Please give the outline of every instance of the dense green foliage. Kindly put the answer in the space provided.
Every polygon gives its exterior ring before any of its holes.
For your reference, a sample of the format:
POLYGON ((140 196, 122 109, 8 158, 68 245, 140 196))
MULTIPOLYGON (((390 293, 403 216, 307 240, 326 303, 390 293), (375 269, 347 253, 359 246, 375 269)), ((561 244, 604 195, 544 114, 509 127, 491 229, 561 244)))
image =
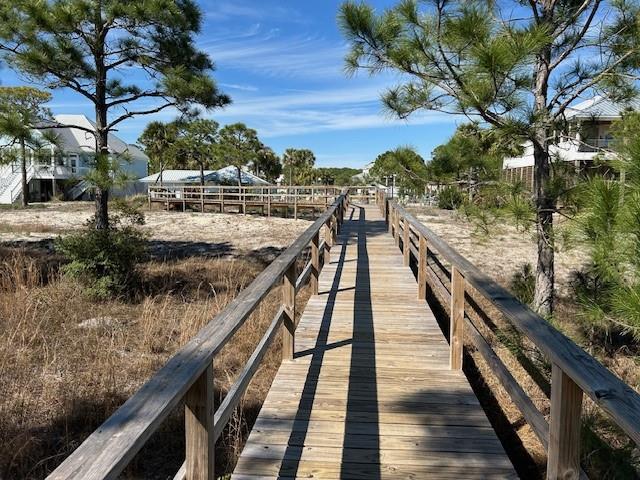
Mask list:
POLYGON ((594 326, 610 331, 630 334, 640 341, 640 113, 634 112, 625 115, 623 119, 614 126, 615 143, 619 156, 617 166, 625 172, 625 183, 598 175, 588 179, 581 185, 582 208, 576 222, 578 237, 581 242, 588 247, 590 261, 586 268, 576 276, 575 284, 578 297, 585 309, 586 316, 594 326))
POLYGON ((456 188, 452 186, 448 186, 441 190, 438 194, 438 208, 450 210, 454 210, 460 207, 463 203, 464 199, 462 193, 456 188))
POLYGON ((322 167, 315 169, 314 183, 319 183, 325 185, 349 186, 354 184, 354 177, 360 174, 362 170, 346 167, 322 167))
POLYGON ((89 295, 103 299, 115 296, 129 296, 137 278, 136 265, 146 257, 147 239, 137 226, 144 224, 144 216, 137 210, 120 202, 116 208, 116 213, 111 215, 108 229, 96 229, 91 220, 82 232, 60 237, 56 242, 56 250, 70 262, 63 266, 64 274, 77 280, 89 295))
POLYGON ((314 154, 311 150, 305 149, 300 149, 290 148, 286 149, 282 157, 284 181, 291 185, 307 185, 313 183, 316 178, 314 168, 316 159, 314 154))
POLYGON ((511 138, 501 135, 500 131, 494 128, 482 128, 476 123, 470 123, 459 126, 454 134, 446 143, 435 148, 428 166, 430 180, 444 183, 464 180, 469 189, 474 188, 486 181, 499 179, 502 167, 502 162, 505 156, 519 154, 522 150, 521 144, 511 138))
POLYGON ((409 147, 399 147, 397 149, 385 152, 379 155, 376 159, 373 166, 370 171, 370 175, 382 184, 392 185, 394 176, 397 190, 401 194, 413 194, 421 195, 423 192, 428 179, 428 174, 424 159, 413 149, 409 147))

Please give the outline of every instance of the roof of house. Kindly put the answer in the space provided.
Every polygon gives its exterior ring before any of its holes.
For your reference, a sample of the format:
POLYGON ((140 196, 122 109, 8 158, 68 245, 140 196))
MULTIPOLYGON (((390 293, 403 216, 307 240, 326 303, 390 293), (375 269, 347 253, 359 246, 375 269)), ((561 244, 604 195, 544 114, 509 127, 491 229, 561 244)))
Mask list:
POLYGON ((568 108, 565 116, 569 119, 591 119, 595 118, 604 119, 616 119, 621 117, 622 112, 629 109, 640 110, 640 97, 625 103, 621 103, 615 102, 608 98, 599 95, 568 108))
MULTIPOLYGON (((204 170, 205 183, 212 184, 224 184, 237 185, 237 169, 233 166, 229 166, 216 170, 204 170)), ((164 170, 162 173, 163 183, 188 184, 200 182, 200 170, 164 170)), ((249 172, 243 170, 241 174, 242 185, 269 185, 269 182, 249 172)), ((152 184, 159 182, 159 172, 143 178, 138 181, 152 184)))
MULTIPOLYGON (((61 114, 54 117, 56 123, 63 125, 67 125, 70 127, 56 128, 55 132, 59 137, 61 149, 67 152, 84 153, 95 153, 95 137, 90 133, 79 128, 74 128, 71 126, 76 126, 91 130, 95 130, 96 124, 84 115, 61 114)), ((128 144, 111 132, 108 137, 108 143, 109 153, 116 154, 128 155, 134 159, 148 160, 147 155, 137 146, 128 144)))

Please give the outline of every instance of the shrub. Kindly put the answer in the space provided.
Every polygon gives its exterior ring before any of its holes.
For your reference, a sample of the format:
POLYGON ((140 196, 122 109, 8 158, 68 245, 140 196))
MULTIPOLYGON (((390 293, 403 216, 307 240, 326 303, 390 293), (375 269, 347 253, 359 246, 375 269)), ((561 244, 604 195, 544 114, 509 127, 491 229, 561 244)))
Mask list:
POLYGON ((115 214, 110 216, 110 227, 105 230, 96 230, 93 221, 88 222, 84 231, 61 238, 56 241, 56 250, 64 255, 69 262, 61 268, 64 274, 77 280, 84 285, 86 292, 92 296, 103 299, 124 294, 133 285, 136 278, 136 265, 146 257, 146 235, 136 227, 145 223, 143 215, 135 209, 125 205, 117 205, 115 214))
POLYGON ((438 207, 442 209, 453 210, 457 209, 463 202, 463 196, 461 192, 456 188, 451 186, 447 186, 439 193, 438 198, 438 207))
POLYGON ((521 265, 519 269, 512 276, 510 284, 510 289, 515 296, 524 304, 530 304, 533 302, 535 289, 535 279, 533 267, 529 262, 521 265))

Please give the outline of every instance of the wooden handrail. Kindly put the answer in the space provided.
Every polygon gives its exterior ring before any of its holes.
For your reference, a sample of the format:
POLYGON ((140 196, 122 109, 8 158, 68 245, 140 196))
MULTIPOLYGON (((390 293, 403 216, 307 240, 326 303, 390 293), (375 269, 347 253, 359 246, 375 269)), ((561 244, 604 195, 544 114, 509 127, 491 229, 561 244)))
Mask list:
MULTIPOLYGON (((296 263, 299 256, 317 236, 319 231, 330 221, 329 229, 334 230, 338 224, 330 220, 340 218, 348 202, 346 190, 319 218, 245 288, 238 295, 233 302, 208 323, 152 377, 50 474, 49 479, 114 479, 118 476, 153 433, 182 399, 186 399, 185 417, 187 441, 186 464, 181 470, 198 469, 196 477, 214 479, 213 464, 213 444, 224 426, 214 423, 212 404, 213 387, 211 381, 213 357, 218 353, 272 289, 277 286, 296 263)), ((221 404, 221 411, 214 416, 220 423, 228 420, 230 411, 235 408, 257 367, 254 363, 261 360, 267 347, 282 323, 286 305, 283 305, 231 390, 230 400, 221 404)), ((294 277, 294 290, 302 284, 294 277)), ((327 252, 331 245, 324 245, 327 252)))
MULTIPOLYGON (((438 252, 452 267, 452 276, 457 279, 459 291, 462 278, 462 296, 465 283, 471 286, 484 297, 545 355, 552 364, 551 418, 548 424, 468 317, 464 316, 464 324, 478 350, 506 389, 548 451, 547 479, 587 477, 579 468, 579 437, 582 391, 592 399, 636 444, 640 445, 640 395, 585 351, 518 300, 509 292, 481 271, 396 202, 379 193, 377 199, 381 210, 389 222, 389 227, 397 243, 403 238, 403 254, 408 250, 418 264, 418 280, 423 283, 428 276, 431 282, 451 304, 446 306, 453 317, 454 309, 455 281, 448 290, 427 263, 427 249, 438 252), (420 248, 413 246, 410 232, 414 232, 420 248)), ((458 293, 456 318, 464 313, 464 300, 460 311, 460 293, 458 293)), ((423 285, 418 285, 418 297, 424 298, 423 285)), ((456 328, 459 336, 461 323, 457 321, 456 328)), ((457 347, 452 337, 452 349, 457 347)))

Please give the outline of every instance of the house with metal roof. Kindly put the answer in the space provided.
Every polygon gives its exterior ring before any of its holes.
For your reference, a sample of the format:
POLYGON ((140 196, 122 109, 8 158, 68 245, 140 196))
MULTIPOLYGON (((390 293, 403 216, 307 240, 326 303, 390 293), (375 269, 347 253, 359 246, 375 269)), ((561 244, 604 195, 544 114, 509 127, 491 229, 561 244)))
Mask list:
MULTIPOLYGON (((550 152, 552 156, 564 161, 573 163, 577 172, 590 166, 596 157, 607 159, 613 159, 611 126, 613 122, 620 119, 625 110, 640 110, 640 98, 626 103, 617 103, 604 96, 597 96, 568 108, 566 113, 567 127, 566 132, 559 132, 557 142, 550 146, 550 152)), ((503 178, 514 183, 520 181, 528 188, 533 189, 534 181, 534 164, 533 147, 530 141, 524 145, 524 152, 521 156, 505 158, 503 162, 503 178)))
MULTIPOLYGON (((199 185, 201 182, 201 174, 200 170, 164 170, 161 175, 159 172, 140 179, 139 182, 150 185, 157 186, 168 186, 199 185)), ((236 167, 232 166, 227 166, 217 170, 205 170, 202 172, 205 185, 225 185, 238 186, 238 171, 236 167)), ((269 185, 269 182, 243 169, 241 172, 241 184, 247 186, 252 186, 269 185)))
MULTIPOLYGON (((83 115, 55 115, 55 123, 67 127, 54 129, 58 139, 55 145, 44 145, 38 155, 28 151, 27 168, 27 177, 30 201, 46 201, 58 195, 70 199, 80 198, 88 193, 89 183, 83 180, 84 175, 93 168, 96 151, 95 137, 84 129, 94 130, 95 123, 83 115)), ((119 161, 121 170, 132 182, 147 175, 149 159, 144 152, 134 145, 128 144, 114 134, 110 134, 108 138, 109 157, 119 161)), ((0 166, 0 204, 10 204, 17 201, 21 194, 21 175, 19 162, 15 162, 0 166)))

